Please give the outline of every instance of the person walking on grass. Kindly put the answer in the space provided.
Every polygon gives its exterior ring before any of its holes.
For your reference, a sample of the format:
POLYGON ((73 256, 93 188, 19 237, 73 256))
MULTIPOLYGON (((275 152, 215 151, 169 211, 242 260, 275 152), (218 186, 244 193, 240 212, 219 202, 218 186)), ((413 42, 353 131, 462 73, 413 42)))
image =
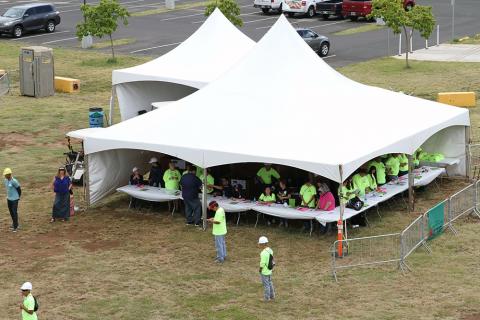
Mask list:
POLYGON ((17 232, 19 226, 18 219, 18 204, 20 199, 21 193, 21 188, 19 183, 12 175, 12 171, 10 168, 6 168, 3 172, 4 178, 5 176, 4 183, 6 189, 7 203, 10 214, 12 220, 12 224, 11 228, 13 232, 17 232))
POLYGON ((65 168, 61 167, 58 170, 57 175, 53 179, 52 184, 52 188, 55 194, 55 198, 52 210, 52 217, 50 222, 55 222, 57 218, 62 220, 60 221, 68 221, 70 214, 70 194, 72 186, 72 183, 70 179, 66 174, 65 168))
POLYGON ((264 301, 267 302, 275 300, 275 292, 272 280, 272 273, 275 262, 273 256, 273 250, 269 247, 269 243, 267 237, 261 236, 258 241, 258 245, 262 250, 260 254, 260 267, 259 271, 264 290, 264 301))
POLYGON ((215 260, 218 263, 222 263, 226 260, 227 254, 225 240, 225 235, 227 234, 226 219, 225 213, 224 209, 220 207, 216 201, 211 201, 209 204, 209 209, 215 212, 215 216, 207 220, 213 224, 212 229, 212 233, 214 236, 217 256, 215 260))
POLYGON ((32 284, 29 282, 25 282, 21 287, 22 297, 23 295, 23 301, 20 305, 21 312, 22 316, 22 320, 37 320, 36 310, 38 309, 38 305, 37 305, 36 301, 31 292, 32 290, 32 284))

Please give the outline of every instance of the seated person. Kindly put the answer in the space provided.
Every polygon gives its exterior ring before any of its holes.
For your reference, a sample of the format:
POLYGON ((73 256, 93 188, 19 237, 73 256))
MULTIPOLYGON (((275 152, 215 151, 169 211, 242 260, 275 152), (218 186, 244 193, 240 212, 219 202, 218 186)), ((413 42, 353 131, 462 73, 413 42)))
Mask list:
POLYGON ((375 191, 377 188, 376 172, 376 168, 373 166, 371 167, 370 168, 369 173, 367 176, 368 184, 368 188, 367 193, 370 192, 375 191))
MULTIPOLYGON (((259 198, 259 202, 263 204, 271 204, 276 202, 276 199, 275 194, 273 194, 270 187, 268 186, 266 186, 263 193, 261 194, 259 198)), ((269 226, 273 223, 275 223, 275 221, 272 217, 268 216, 266 217, 267 223, 268 227, 269 226)))
POLYGON ((364 198, 368 190, 367 189, 369 185, 369 183, 367 175, 365 171, 366 170, 360 169, 357 174, 354 175, 352 179, 353 185, 358 192, 358 196, 361 198, 364 198))
POLYGON ((335 209, 335 199, 329 188, 327 184, 320 182, 318 182, 318 199, 317 208, 318 210, 327 211, 331 211, 335 209))
POLYGON ((169 163, 169 169, 166 170, 163 176, 163 179, 165 184, 165 188, 168 190, 172 191, 179 190, 179 182, 181 178, 181 176, 180 172, 176 169, 175 164, 175 162, 171 161, 169 163))
POLYGON ((387 171, 387 182, 393 181, 398 179, 398 175, 400 170, 400 162, 398 158, 398 154, 391 154, 388 158, 385 164, 387 171))
MULTIPOLYGON (((214 178, 210 173, 208 169, 204 169, 207 174, 207 179, 206 183, 207 187, 207 194, 213 194, 215 189, 213 188, 215 187, 214 182, 214 178)), ((204 177, 204 175, 203 174, 200 178, 201 179, 203 183, 204 177)), ((218 186, 217 187, 218 189, 218 186)))
POLYGON ((215 196, 222 196, 227 198, 231 198, 233 194, 233 189, 228 179, 226 178, 222 178, 221 180, 221 184, 220 186, 212 185, 212 186, 215 190, 214 192, 215 196))
POLYGON ((420 156, 423 152, 423 150, 422 148, 418 148, 414 153, 413 158, 414 163, 414 167, 417 168, 420 166, 420 156))
POLYGON ((384 163, 383 162, 381 157, 377 157, 377 158, 373 160, 368 164, 369 170, 373 167, 375 168, 375 172, 376 176, 375 176, 378 186, 380 186, 386 183, 386 168, 384 163))
POLYGON ((402 176, 408 174, 409 165, 408 162, 408 158, 406 154, 400 153, 402 154, 398 154, 397 158, 398 158, 400 164, 399 167, 399 174, 397 175, 402 176))
POLYGON ((348 206, 349 202, 357 197, 358 191, 354 186, 352 182, 352 178, 348 177, 343 183, 340 189, 340 202, 348 206))
POLYGON ((245 196, 243 188, 241 184, 237 184, 233 186, 232 191, 232 198, 235 199, 241 200, 245 199, 245 196))
POLYGON ((272 169, 271 164, 266 164, 257 172, 257 176, 262 184, 265 186, 272 186, 273 180, 272 182, 272 177, 278 180, 280 177, 279 173, 273 168, 272 169))
MULTIPOLYGON (((301 187, 300 191, 300 195, 301 205, 303 207, 312 208, 312 209, 316 207, 315 202, 315 197, 317 193, 317 191, 315 187, 312 183, 312 182, 311 178, 307 178, 305 184, 301 187)), ((309 230, 312 226, 312 221, 306 220, 305 219, 304 226, 304 230, 309 230)))
MULTIPOLYGON (((285 179, 281 179, 279 183, 279 187, 276 192, 276 202, 285 206, 289 206, 289 201, 291 198, 291 194, 288 190, 285 179)), ((280 223, 279 226, 283 226, 288 227, 288 220, 286 219, 280 219, 280 223)))
POLYGON ((143 177, 139 172, 138 168, 136 167, 135 166, 132 170, 132 174, 130 175, 129 184, 132 185, 141 185, 144 183, 143 178, 143 177))
POLYGON ((161 173, 161 168, 156 157, 152 157, 149 162, 151 165, 148 181, 148 182, 150 186, 161 187, 162 174, 161 173))

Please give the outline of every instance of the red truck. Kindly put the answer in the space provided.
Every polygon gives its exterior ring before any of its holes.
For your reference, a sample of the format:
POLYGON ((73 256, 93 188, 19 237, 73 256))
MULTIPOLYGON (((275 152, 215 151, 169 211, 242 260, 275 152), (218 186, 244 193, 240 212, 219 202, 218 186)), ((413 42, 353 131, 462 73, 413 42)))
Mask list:
MULTIPOLYGON (((343 0, 342 7, 342 16, 347 17, 352 21, 356 21, 360 17, 365 17, 371 13, 372 7, 372 1, 358 0, 343 0)), ((406 10, 410 10, 415 4, 415 0, 404 0, 404 6, 406 10)))

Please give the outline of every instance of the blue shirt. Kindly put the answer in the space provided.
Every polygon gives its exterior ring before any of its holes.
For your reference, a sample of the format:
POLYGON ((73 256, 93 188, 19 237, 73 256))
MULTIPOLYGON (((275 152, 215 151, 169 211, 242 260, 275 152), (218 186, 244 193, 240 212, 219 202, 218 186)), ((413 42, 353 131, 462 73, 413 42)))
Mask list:
POLYGON ((182 188, 182 195, 183 199, 190 200, 198 199, 198 194, 200 189, 202 185, 202 181, 194 174, 192 173, 188 173, 184 175, 183 175, 180 180, 180 185, 182 188))
POLYGON ((17 189, 20 185, 16 179, 12 177, 11 180, 5 179, 4 180, 4 184, 6 189, 7 195, 7 199, 11 201, 19 200, 19 195, 17 189))
POLYGON ((54 192, 57 193, 68 193, 69 191, 70 182, 70 178, 66 176, 62 179, 58 177, 55 177, 54 186, 54 192))

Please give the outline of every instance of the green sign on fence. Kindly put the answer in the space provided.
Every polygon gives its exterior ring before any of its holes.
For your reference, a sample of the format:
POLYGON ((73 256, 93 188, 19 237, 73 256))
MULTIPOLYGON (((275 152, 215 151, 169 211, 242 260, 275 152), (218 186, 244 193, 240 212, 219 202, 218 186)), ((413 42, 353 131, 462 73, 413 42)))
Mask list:
POLYGON ((443 232, 444 219, 445 205, 445 201, 442 201, 442 202, 438 204, 434 207, 429 210, 428 213, 428 217, 429 235, 428 240, 432 239, 437 236, 443 232))

